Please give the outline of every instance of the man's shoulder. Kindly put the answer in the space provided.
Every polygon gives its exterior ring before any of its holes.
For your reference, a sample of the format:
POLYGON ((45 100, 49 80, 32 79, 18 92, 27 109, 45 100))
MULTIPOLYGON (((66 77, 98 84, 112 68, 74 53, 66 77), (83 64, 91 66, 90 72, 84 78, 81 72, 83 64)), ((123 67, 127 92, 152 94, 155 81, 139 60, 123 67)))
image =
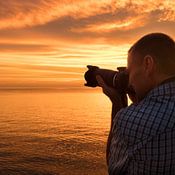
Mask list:
POLYGON ((137 105, 133 104, 127 107, 122 109, 117 113, 115 117, 114 122, 116 124, 122 135, 128 139, 133 141, 139 139, 143 139, 151 136, 151 137, 164 130, 167 129, 174 127, 175 123, 175 109, 174 111, 175 105, 175 101, 173 100, 174 101, 168 100, 170 101, 164 100, 153 99, 151 100, 144 100, 138 104, 137 105))

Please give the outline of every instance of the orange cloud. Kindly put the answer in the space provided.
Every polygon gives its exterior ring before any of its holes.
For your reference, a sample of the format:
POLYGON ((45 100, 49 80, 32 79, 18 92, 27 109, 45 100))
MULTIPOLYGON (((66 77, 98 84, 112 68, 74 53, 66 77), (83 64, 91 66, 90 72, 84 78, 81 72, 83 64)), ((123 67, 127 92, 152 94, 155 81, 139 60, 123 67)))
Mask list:
POLYGON ((0 80, 0 87, 53 87, 65 88, 74 87, 83 87, 84 80, 83 75, 86 70, 86 65, 90 64, 99 66, 103 68, 114 69, 118 66, 126 66, 127 51, 131 45, 133 43, 142 36, 148 33, 155 32, 164 32, 174 37, 175 35, 175 1, 165 0, 149 0, 145 1, 141 0, 63 0, 12 0, 0 1, 0 72, 4 76, 0 80))
POLYGON ((45 89, 50 88, 54 88, 58 89, 61 88, 63 89, 67 87, 83 87, 83 78, 82 80, 83 73, 85 69, 79 68, 72 68, 53 66, 41 66, 25 64, 15 64, 5 63, 0 65, 0 74, 3 75, 0 79, 1 79, 0 84, 0 89, 22 89, 26 88, 30 89, 32 88, 36 89, 40 88, 45 89))
POLYGON ((34 55, 21 54, 6 54, 6 56, 1 54, 0 65, 0 74, 3 75, 0 79, 0 89, 19 88, 62 88, 62 89, 70 87, 71 88, 77 88, 86 89, 84 86, 84 72, 87 70, 86 65, 90 64, 99 66, 102 68, 114 69, 115 70, 117 66, 125 66, 126 62, 125 48, 127 51, 128 47, 127 45, 126 48, 120 47, 115 47, 104 45, 95 45, 91 46, 83 45, 73 46, 68 48, 63 48, 56 53, 47 54, 42 56, 33 54, 34 55))
POLYGON ((119 21, 103 22, 104 23, 94 24, 90 24, 81 28, 72 28, 71 31, 77 33, 91 32, 95 33, 99 33, 108 32, 108 33, 116 30, 129 30, 137 28, 145 25, 148 22, 143 20, 143 16, 139 17, 131 18, 129 18, 125 20, 119 21))
POLYGON ((0 43, 0 54, 1 52, 3 53, 8 52, 8 54, 12 52, 14 55, 15 51, 17 53, 30 52, 28 53, 33 52, 49 52, 54 50, 54 48, 49 45, 35 44, 20 44, 4 43, 0 43))
MULTIPOLYGON (((0 1, 0 42, 3 44, 8 44, 12 51, 13 50, 11 46, 15 43, 20 44, 43 45, 43 43, 48 43, 45 45, 55 45, 69 43, 77 44, 86 43, 92 44, 97 43, 107 44, 106 43, 124 44, 133 43, 136 37, 142 36, 143 34, 156 31, 161 32, 169 32, 170 35, 174 36, 175 16, 175 2, 167 0, 154 0, 156 1, 149 0, 145 1, 139 0, 94 0, 76 0, 78 1, 67 0, 63 1, 53 0, 45 1, 47 0, 28 0, 24 1, 14 0, 8 0, 4 1, 0 1)), ((22 45, 21 46, 22 50, 24 50, 22 45)))
POLYGON ((6 1, 1 1, 0 4, 0 9, 1 13, 0 14, 3 19, 0 23, 0 28, 18 28, 32 26, 44 24, 46 23, 65 16, 70 16, 74 18, 83 18, 94 15, 100 11, 101 12, 106 11, 105 7, 109 2, 105 0, 97 1, 75 0, 77 1, 67 0, 62 1, 54 0, 49 0, 51 1, 43 0, 38 0, 22 1, 14 0, 12 1, 8 0, 6 1), (84 7, 86 7, 86 10, 84 10, 84 7))
POLYGON ((77 19, 86 18, 97 15, 110 13, 114 15, 118 13, 121 10, 128 12, 129 11, 136 15, 140 15, 145 13, 149 15, 151 13, 155 10, 160 10, 161 12, 160 16, 160 20, 166 20, 171 21, 175 19, 175 12, 174 10, 175 2, 167 0, 161 1, 163 0, 158 0, 154 1, 150 0, 146 1, 132 0, 134 1, 124 0, 88 0, 90 1, 84 0, 78 0, 74 1, 70 0, 66 0, 62 1, 54 0, 46 1, 48 0, 36 0, 38 1, 32 0, 28 1, 10 0, 0 1, 0 19, 1 17, 0 26, 1 29, 6 28, 17 28, 33 26, 46 24, 47 23, 58 19, 67 16, 77 19))

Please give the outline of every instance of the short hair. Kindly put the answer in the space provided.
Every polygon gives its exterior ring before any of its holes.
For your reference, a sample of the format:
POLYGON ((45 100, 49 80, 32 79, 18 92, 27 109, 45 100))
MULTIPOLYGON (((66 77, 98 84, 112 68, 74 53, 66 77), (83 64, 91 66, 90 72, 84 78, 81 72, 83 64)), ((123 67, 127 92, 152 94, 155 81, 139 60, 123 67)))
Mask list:
POLYGON ((147 55, 151 55, 157 64, 159 70, 163 73, 170 75, 175 75, 175 41, 169 36, 163 33, 152 33, 144 36, 140 39, 130 48, 128 52, 130 53, 131 51, 133 54, 137 54, 140 55, 142 58, 147 55))

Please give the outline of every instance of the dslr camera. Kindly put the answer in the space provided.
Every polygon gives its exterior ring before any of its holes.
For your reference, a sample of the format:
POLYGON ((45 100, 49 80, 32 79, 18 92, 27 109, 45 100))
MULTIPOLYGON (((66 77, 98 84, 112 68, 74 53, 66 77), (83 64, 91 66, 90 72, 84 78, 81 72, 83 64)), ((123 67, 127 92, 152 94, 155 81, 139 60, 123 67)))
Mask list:
POLYGON ((126 72, 126 67, 117 67, 117 69, 115 72, 114 70, 102 69, 96 66, 88 65, 87 66, 88 70, 85 72, 84 77, 86 81, 87 82, 83 85, 90 87, 95 87, 99 86, 99 85, 96 79, 96 75, 100 75, 108 86, 115 88, 121 95, 132 94, 136 94, 131 86, 129 86, 129 76, 127 70, 126 72))

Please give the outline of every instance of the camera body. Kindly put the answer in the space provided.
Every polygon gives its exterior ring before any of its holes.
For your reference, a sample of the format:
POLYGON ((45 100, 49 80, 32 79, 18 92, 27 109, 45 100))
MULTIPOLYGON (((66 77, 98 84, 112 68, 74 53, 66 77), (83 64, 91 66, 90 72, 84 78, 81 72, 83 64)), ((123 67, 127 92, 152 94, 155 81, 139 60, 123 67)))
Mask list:
POLYGON ((89 65, 87 66, 88 70, 88 71, 85 72, 84 77, 87 83, 84 85, 90 87, 95 87, 99 86, 97 81, 96 79, 96 75, 100 75, 103 79, 107 85, 114 88, 121 94, 133 93, 133 89, 130 87, 129 86, 129 76, 127 70, 126 72, 126 67, 119 67, 118 66, 117 71, 105 69, 102 69, 96 66, 89 65))

